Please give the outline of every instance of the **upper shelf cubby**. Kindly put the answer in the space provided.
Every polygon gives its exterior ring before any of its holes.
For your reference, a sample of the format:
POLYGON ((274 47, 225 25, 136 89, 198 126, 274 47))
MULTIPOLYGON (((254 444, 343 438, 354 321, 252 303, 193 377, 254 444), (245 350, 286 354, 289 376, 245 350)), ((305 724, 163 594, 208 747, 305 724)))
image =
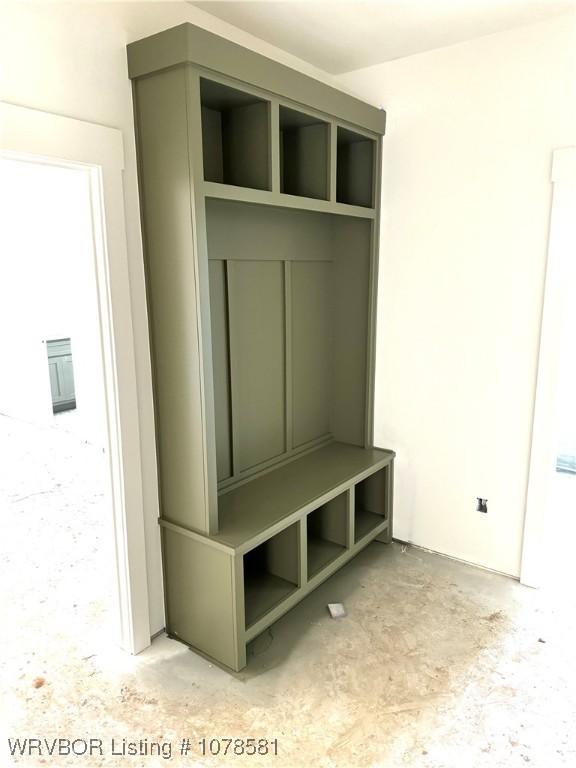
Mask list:
POLYGON ((317 199, 327 200, 329 195, 328 173, 329 165, 329 134, 330 128, 328 123, 312 116, 281 105, 279 113, 280 141, 280 189, 282 193, 317 199))
POLYGON ((253 95, 213 81, 202 78, 200 89, 201 97, 204 180, 262 190, 270 190, 270 103, 253 95))
POLYGON ((371 208, 374 204, 374 175, 375 141, 363 135, 338 126, 337 133, 337 202, 371 208))

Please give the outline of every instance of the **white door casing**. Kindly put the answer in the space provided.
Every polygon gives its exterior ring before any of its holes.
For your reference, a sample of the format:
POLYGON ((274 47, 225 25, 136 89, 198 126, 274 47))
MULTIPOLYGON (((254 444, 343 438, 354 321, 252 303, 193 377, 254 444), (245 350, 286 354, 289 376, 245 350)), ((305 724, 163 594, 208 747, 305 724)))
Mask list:
POLYGON ((122 135, 118 129, 0 102, 0 153, 13 158, 74 168, 87 173, 90 188, 94 244, 94 264, 100 316, 100 331, 103 362, 113 521, 114 548, 116 563, 118 644, 129 653, 138 653, 150 644, 150 628, 145 546, 141 458, 136 373, 126 239, 122 174, 124 163, 122 135))

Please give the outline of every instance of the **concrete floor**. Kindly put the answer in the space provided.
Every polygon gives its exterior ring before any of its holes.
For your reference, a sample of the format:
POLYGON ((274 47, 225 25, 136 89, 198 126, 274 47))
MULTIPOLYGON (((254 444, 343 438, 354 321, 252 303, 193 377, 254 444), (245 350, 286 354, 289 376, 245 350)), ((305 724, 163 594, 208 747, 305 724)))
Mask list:
MULTIPOLYGON (((375 543, 251 645, 247 670, 234 676, 162 636, 135 659, 109 648, 106 604, 105 507, 98 482, 89 483, 99 452, 68 434, 41 434, 26 425, 0 423, 12 485, 2 519, 2 535, 18 543, 17 551, 2 544, 2 584, 11 586, 3 595, 0 659, 4 708, 0 715, 0 766, 11 765, 4 737, 102 738, 105 755, 91 758, 18 758, 16 765, 140 766, 265 765, 298 768, 324 767, 509 768, 531 764, 540 768, 576 765, 575 595, 571 589, 528 590, 515 581, 418 550, 375 543), (201 758, 196 743, 202 737, 278 738, 279 756, 201 758), (117 757, 110 755, 110 739, 172 742, 172 757, 117 757), (38 493, 22 500, 21 486, 29 482, 16 466, 24 460, 33 461, 38 493), (327 602, 345 601, 348 617, 334 622, 325 611, 327 602), (177 745, 188 736, 193 748, 185 758, 177 754, 177 745)), ((565 486, 573 494, 575 478, 565 486)))

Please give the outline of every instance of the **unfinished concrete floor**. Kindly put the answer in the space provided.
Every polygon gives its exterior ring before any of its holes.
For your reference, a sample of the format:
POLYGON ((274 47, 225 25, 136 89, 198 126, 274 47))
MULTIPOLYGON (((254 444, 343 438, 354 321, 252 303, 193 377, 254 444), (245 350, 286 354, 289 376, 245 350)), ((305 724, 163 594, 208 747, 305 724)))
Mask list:
MULTIPOLYGON (((4 699, 0 766, 12 764, 4 737, 102 738, 105 755, 91 757, 13 758, 16 765, 137 766, 267 765, 295 768, 329 767, 504 768, 531 765, 541 768, 576 765, 576 683, 575 674, 576 622, 574 583, 535 592, 503 577, 418 550, 375 543, 251 645, 247 670, 232 676, 173 641, 161 637, 135 659, 106 647, 105 609, 95 591, 82 585, 103 562, 92 543, 103 535, 103 511, 96 502, 90 515, 90 489, 80 471, 77 482, 70 478, 64 495, 38 494, 30 524, 41 526, 42 535, 27 536, 15 530, 31 562, 43 567, 40 554, 58 548, 57 536, 73 533, 82 540, 80 557, 77 548, 62 547, 50 564, 70 567, 79 600, 71 604, 66 579, 45 574, 47 589, 21 593, 8 564, 2 578, 6 590, 0 654, 4 699), (196 742, 203 737, 278 738, 279 756, 201 758, 196 742), (136 756, 123 758, 109 754, 111 738, 172 742, 172 758, 136 756), (326 602, 345 601, 348 617, 334 622, 326 613, 326 602), (186 736, 192 740, 190 754, 180 757, 177 747, 186 736)), ((17 527, 18 515, 7 516, 17 527)))

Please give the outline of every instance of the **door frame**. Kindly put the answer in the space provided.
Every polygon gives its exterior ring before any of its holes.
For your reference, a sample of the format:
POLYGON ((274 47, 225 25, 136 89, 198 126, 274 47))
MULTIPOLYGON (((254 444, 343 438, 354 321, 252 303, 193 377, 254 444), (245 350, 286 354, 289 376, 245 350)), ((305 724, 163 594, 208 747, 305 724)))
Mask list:
POLYGON ((0 103, 0 152, 9 158, 76 169, 85 172, 89 183, 94 245, 94 268, 98 299, 107 427, 107 444, 111 485, 112 521, 115 554, 117 642, 126 651, 136 654, 150 645, 149 598, 148 594, 137 386, 124 208, 123 186, 124 152, 121 132, 117 129, 6 103, 0 103))
POLYGON ((570 288, 576 285, 576 254, 573 247, 576 242, 576 218, 574 208, 576 196, 576 147, 567 147, 553 151, 551 182, 553 186, 547 261, 532 436, 522 551, 520 580, 522 584, 539 588, 543 579, 543 562, 542 555, 545 526, 545 517, 556 460, 556 441, 558 429, 557 396, 565 325, 564 319, 570 288))

